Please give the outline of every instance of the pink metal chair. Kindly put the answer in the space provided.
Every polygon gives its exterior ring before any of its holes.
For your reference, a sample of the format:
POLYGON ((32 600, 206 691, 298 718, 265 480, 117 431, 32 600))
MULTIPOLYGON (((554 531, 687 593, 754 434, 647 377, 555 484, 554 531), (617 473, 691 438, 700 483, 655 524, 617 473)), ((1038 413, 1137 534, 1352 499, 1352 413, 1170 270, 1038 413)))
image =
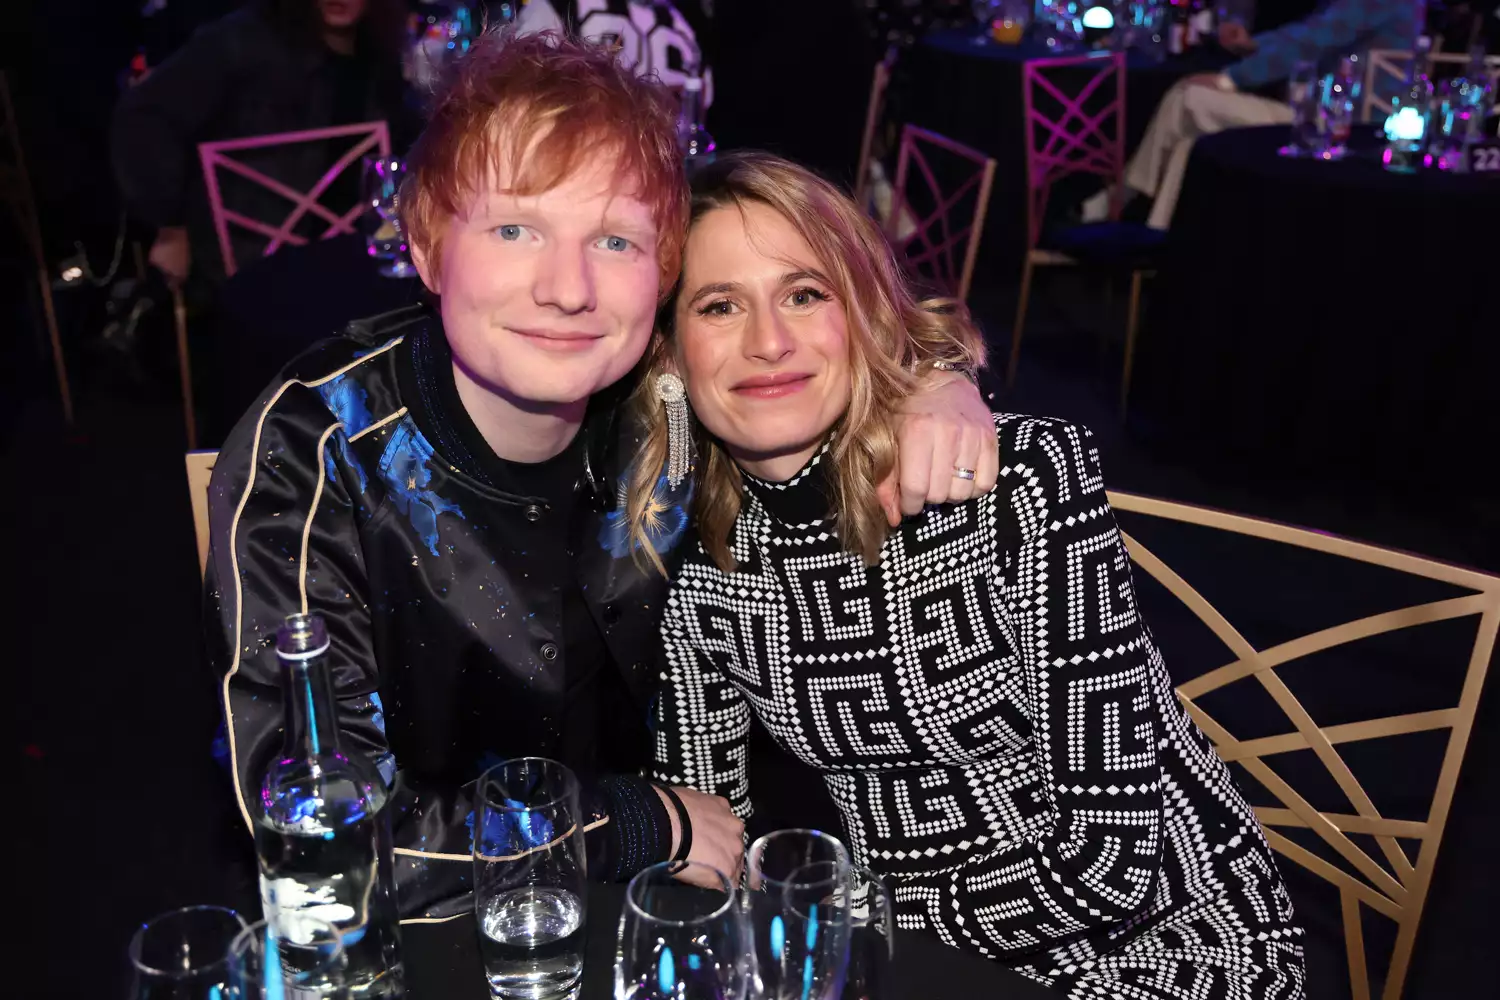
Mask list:
MULTIPOLYGON (((307 239, 295 231, 304 218, 310 215, 328 223, 320 238, 355 232, 354 223, 367 206, 361 201, 339 214, 319 201, 343 172, 373 151, 389 157, 391 149, 388 126, 384 121, 364 123, 201 143, 198 149, 213 220, 227 277, 235 274, 238 266, 230 236, 230 223, 266 237, 268 241, 262 255, 269 256, 286 244, 306 245, 307 239), (354 144, 340 155, 308 192, 300 192, 227 154, 283 145, 334 140, 349 139, 354 144), (284 197, 292 207, 278 225, 255 219, 224 207, 218 171, 223 169, 284 197)), ((174 317, 188 446, 190 451, 197 448, 196 425, 185 307, 180 290, 174 290, 174 317)))
POLYGON ((996 163, 993 158, 938 134, 906 124, 899 149, 893 206, 885 228, 894 248, 906 255, 907 264, 914 272, 928 276, 960 301, 967 298, 992 186, 996 163), (936 176, 923 147, 939 148, 977 166, 967 177, 945 189, 936 176), (911 232, 901 232, 910 200, 907 184, 911 164, 915 163, 935 207, 926 217, 916 221, 911 232), (974 207, 966 225, 956 225, 952 217, 955 210, 977 186, 974 207), (963 247, 962 261, 955 260, 956 249, 963 247))
POLYGON ((1027 246, 1007 374, 1008 385, 1014 383, 1034 268, 1086 263, 1131 273, 1131 290, 1121 402, 1122 412, 1128 390, 1137 329, 1142 278, 1150 272, 1148 255, 1160 246, 1163 234, 1143 226, 1119 224, 1121 184, 1125 163, 1125 57, 1124 53, 1095 53, 1027 61, 1023 68, 1023 108, 1026 127, 1027 199, 1027 246), (1043 226, 1053 185, 1062 178, 1081 173, 1099 175, 1112 191, 1108 223, 1049 231, 1043 226), (1051 115, 1039 108, 1039 103, 1056 111, 1051 115))
POLYGON ((296 232, 297 225, 310 214, 329 224, 321 238, 354 232, 354 222, 366 207, 361 203, 338 214, 318 201, 341 174, 363 156, 377 150, 380 156, 390 156, 390 137, 385 121, 357 124, 201 143, 199 153, 226 274, 232 276, 238 269, 229 234, 230 223, 266 237, 269 241, 263 254, 269 256, 285 244, 303 245, 308 241, 296 232), (310 190, 303 193, 227 155, 245 150, 338 139, 352 139, 355 144, 340 156, 310 190), (273 224, 224 208, 217 170, 224 169, 284 197, 293 206, 280 224, 273 224))

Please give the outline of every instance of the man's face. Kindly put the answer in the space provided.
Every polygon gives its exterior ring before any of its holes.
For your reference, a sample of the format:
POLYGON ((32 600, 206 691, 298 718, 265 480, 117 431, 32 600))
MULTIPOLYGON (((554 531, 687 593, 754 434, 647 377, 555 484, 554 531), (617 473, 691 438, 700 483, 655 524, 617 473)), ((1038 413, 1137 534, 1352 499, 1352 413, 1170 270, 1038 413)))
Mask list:
POLYGON ((475 383, 520 405, 549 408, 578 403, 623 377, 641 359, 652 331, 659 290, 656 223, 648 206, 633 196, 611 171, 608 157, 600 165, 582 170, 540 195, 521 197, 508 193, 510 179, 502 174, 484 185, 466 212, 450 217, 443 232, 440 273, 434 273, 424 252, 413 257, 427 287, 440 295, 443 324, 455 361, 475 383))

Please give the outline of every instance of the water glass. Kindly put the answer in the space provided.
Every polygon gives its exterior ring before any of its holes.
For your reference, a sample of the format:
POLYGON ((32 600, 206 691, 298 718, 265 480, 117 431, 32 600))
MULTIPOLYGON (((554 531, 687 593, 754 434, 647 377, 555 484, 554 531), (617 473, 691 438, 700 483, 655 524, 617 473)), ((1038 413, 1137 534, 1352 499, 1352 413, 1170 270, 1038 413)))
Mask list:
POLYGON ((1320 148, 1320 122, 1318 94, 1318 80, 1315 63, 1304 60, 1296 63, 1288 81, 1287 100, 1291 116, 1291 141, 1277 151, 1282 156, 1298 157, 1310 155, 1320 148))
POLYGON ((851 922, 849 963, 841 1000, 886 1000, 883 990, 889 976, 889 966, 894 954, 895 919, 892 899, 881 877, 864 866, 853 866, 850 872, 848 895, 851 922))
POLYGON ((407 175, 405 162, 393 156, 364 157, 362 172, 362 197, 366 210, 360 217, 369 256, 382 262, 378 272, 383 276, 401 278, 416 276, 416 271, 410 259, 408 246, 400 219, 400 189, 407 175))
POLYGON ((1355 106, 1360 86, 1356 70, 1356 63, 1349 57, 1340 61, 1338 70, 1324 76, 1320 86, 1319 123, 1320 143, 1314 154, 1326 160, 1341 160, 1347 151, 1347 144, 1354 120, 1355 106))
MULTIPOLYGON (((350 995, 346 987, 346 957, 340 932, 334 925, 303 913, 297 913, 293 927, 289 927, 264 920, 248 927, 237 936, 230 947, 230 989, 226 1000, 345 1000, 350 995)), ((384 996, 377 985, 371 984, 362 991, 363 996, 384 996)))
POLYGON ((476 785, 473 837, 475 907, 483 962, 492 997, 543 1000, 573 996, 582 974, 586 895, 586 858, 577 779, 565 765, 543 758, 522 758, 504 762, 485 772, 476 785))
POLYGON ((132 1000, 220 1000, 228 994, 230 978, 230 947, 247 925, 234 910, 215 906, 193 906, 158 915, 137 930, 128 948, 133 968, 132 1000))
POLYGON ((615 971, 615 1000, 743 1000, 748 994, 752 972, 746 921, 732 884, 720 871, 695 862, 685 863, 714 888, 686 884, 674 875, 680 865, 670 862, 646 868, 630 881, 620 922, 615 971))
POLYGON ((745 904, 753 942, 759 995, 767 1000, 840 1000, 844 986, 849 958, 851 911, 845 903, 851 878, 847 851, 836 838, 816 830, 785 830, 766 835, 752 844, 748 856, 749 886, 745 904))

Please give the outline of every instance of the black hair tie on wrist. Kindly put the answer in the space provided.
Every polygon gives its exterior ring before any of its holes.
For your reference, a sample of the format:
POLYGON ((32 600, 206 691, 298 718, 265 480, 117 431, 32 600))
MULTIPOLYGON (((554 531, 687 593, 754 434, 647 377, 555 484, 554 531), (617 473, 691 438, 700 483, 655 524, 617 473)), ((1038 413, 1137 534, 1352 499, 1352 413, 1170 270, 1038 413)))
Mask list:
POLYGON ((678 864, 672 869, 674 875, 684 867, 692 846, 692 828, 690 816, 685 806, 673 788, 664 784, 657 785, 671 802, 678 816, 681 834, 679 846, 670 861, 678 864))

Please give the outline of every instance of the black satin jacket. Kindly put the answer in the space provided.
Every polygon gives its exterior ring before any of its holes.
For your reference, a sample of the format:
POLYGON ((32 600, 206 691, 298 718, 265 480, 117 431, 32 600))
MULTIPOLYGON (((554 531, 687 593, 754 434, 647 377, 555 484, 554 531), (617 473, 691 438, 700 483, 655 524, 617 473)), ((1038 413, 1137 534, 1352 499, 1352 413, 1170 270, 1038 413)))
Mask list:
MULTIPOLYGON (((500 493, 435 444, 451 438, 438 426, 426 435, 413 414, 425 412, 402 354, 443 335, 439 319, 422 306, 359 322, 295 360, 234 429, 216 462, 210 493, 212 552, 207 580, 210 656, 220 676, 236 790, 247 825, 256 814, 260 775, 282 744, 282 709, 273 636, 284 615, 303 609, 322 613, 328 625, 342 749, 367 754, 391 788, 402 916, 442 917, 466 907, 472 817, 468 784, 492 762, 523 755, 556 756, 564 691, 563 583, 573 573, 631 698, 629 705, 604 707, 649 719, 665 579, 640 567, 626 543, 619 458, 630 461, 638 443, 615 400, 597 400, 581 430, 589 506, 568 529, 545 500, 500 493)), ((582 776, 591 877, 625 878, 670 851, 666 812, 643 778, 582 776)), ((686 528, 685 498, 665 494, 657 550, 668 556, 686 528)), ((649 747, 601 747, 601 765, 631 771, 649 759, 649 747)))

